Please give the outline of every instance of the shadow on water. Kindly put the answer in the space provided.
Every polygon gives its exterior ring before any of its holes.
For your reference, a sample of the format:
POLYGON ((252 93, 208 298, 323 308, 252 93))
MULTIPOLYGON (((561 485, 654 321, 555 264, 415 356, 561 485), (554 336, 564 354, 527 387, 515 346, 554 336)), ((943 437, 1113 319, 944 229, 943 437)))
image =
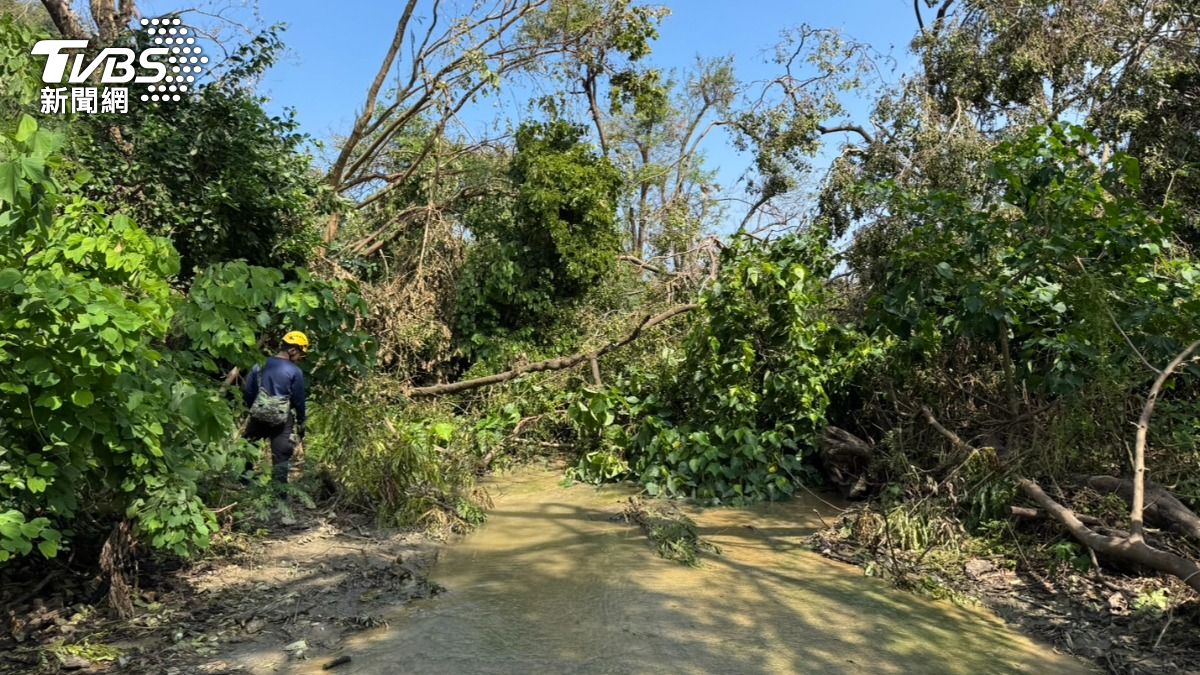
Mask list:
MULTIPOLYGON (((558 475, 543 472, 501 477, 491 488, 496 505, 485 528, 443 551, 433 578, 448 589, 444 595, 418 602, 391 619, 390 627, 357 635, 345 647, 354 660, 337 673, 923 673, 1088 672, 1082 664, 1030 641, 990 616, 900 592, 850 566, 825 559, 802 549, 802 538, 820 525, 817 500, 806 499, 749 509, 713 509, 691 512, 705 538, 721 546, 721 555, 706 555, 701 568, 688 568, 656 557, 638 529, 612 520, 629 492, 618 488, 558 487, 558 475)), ((297 666, 296 672, 320 672, 319 661, 297 666)))

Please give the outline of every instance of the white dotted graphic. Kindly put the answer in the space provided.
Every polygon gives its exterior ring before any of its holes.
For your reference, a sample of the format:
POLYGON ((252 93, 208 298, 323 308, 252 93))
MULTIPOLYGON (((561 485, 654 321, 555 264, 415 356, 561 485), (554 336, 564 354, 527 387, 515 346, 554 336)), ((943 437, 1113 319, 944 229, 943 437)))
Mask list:
POLYGON ((152 36, 150 41, 155 48, 166 51, 155 59, 169 69, 160 84, 146 85, 147 94, 140 94, 139 99, 144 102, 179 102, 185 97, 180 95, 191 91, 197 76, 203 73, 203 64, 209 64, 209 58, 202 55, 203 49, 197 42, 193 30, 183 25, 179 17, 140 19, 140 25, 147 35, 152 36))

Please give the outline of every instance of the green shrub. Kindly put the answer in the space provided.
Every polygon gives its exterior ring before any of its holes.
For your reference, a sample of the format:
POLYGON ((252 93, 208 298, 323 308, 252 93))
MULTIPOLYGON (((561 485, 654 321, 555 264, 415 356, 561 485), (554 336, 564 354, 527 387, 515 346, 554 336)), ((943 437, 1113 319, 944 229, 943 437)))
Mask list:
POLYGON ((14 135, 0 135, 0 515, 0 560, 29 553, 35 540, 42 554, 52 558, 78 511, 85 506, 97 519, 131 517, 154 546, 182 552, 206 544, 214 520, 196 497, 196 481, 207 472, 221 469, 239 445, 228 440, 233 424, 231 409, 214 389, 179 376, 174 356, 161 347, 174 314, 170 277, 178 272, 178 257, 166 240, 149 236, 124 215, 108 215, 94 202, 64 194, 63 186, 76 187, 88 177, 81 173, 68 183, 54 175, 63 162, 52 154, 61 141, 24 116, 14 135))
POLYGON ((508 172, 513 188, 508 196, 483 202, 468 213, 467 222, 479 241, 471 250, 459 282, 457 330, 459 339, 471 352, 486 350, 491 337, 516 332, 518 337, 530 338, 553 322, 563 309, 582 298, 613 270, 621 246, 615 219, 621 176, 608 160, 599 156, 584 141, 584 128, 561 121, 525 124, 517 133, 516 152, 508 172))
POLYGON ((360 383, 359 389, 315 407, 306 446, 311 458, 334 480, 352 504, 375 513, 382 524, 397 526, 443 526, 457 531, 479 523, 483 515, 478 505, 486 500, 474 487, 476 462, 470 428, 436 405, 407 409, 389 406, 389 383, 380 377, 360 383))
POLYGON ((251 266, 242 261, 213 265, 203 270, 194 278, 184 302, 180 305, 174 328, 176 334, 186 339, 188 352, 196 358, 197 367, 215 375, 236 364, 246 369, 261 361, 267 348, 276 348, 283 331, 299 330, 305 332, 312 341, 312 348, 304 366, 310 380, 318 387, 364 373, 374 362, 375 343, 360 327, 367 317, 368 308, 355 283, 338 280, 332 281, 316 278, 304 269, 280 269, 251 266))
POLYGON ((278 332, 280 321, 321 335, 315 365, 318 382, 360 367, 369 360, 368 340, 354 329, 365 309, 352 287, 318 281, 299 269, 288 283, 279 271, 232 264, 209 269, 186 298, 171 288, 180 260, 169 241, 149 235, 125 215, 109 215, 98 203, 69 193, 80 190, 90 177, 84 171, 64 180, 67 165, 54 153, 62 141, 26 115, 12 134, 0 134, 0 561, 31 553, 35 544, 45 557, 54 557, 86 507, 90 522, 102 525, 132 519, 138 535, 150 545, 182 554, 206 545, 216 522, 199 497, 202 481, 238 471, 254 452, 236 437, 235 413, 241 402, 218 387, 216 360, 244 363, 261 357, 259 334, 278 332))
POLYGON ((769 244, 744 236, 736 238, 725 252, 717 281, 704 295, 681 347, 663 347, 654 366, 635 369, 604 391, 588 390, 574 401, 570 410, 587 452, 572 475, 582 480, 597 481, 622 477, 628 468, 651 495, 688 496, 715 503, 742 503, 787 497, 810 469, 806 463, 825 420, 831 397, 845 387, 861 364, 881 353, 881 348, 835 320, 826 279, 832 264, 818 236, 791 236, 769 244))

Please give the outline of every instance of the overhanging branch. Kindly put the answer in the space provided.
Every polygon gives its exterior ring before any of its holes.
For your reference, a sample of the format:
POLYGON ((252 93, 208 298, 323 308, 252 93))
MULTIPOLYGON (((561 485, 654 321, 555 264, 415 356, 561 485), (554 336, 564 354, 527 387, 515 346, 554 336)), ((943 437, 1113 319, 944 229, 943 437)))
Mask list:
POLYGON ((413 388, 407 392, 411 398, 442 396, 510 381, 530 373, 563 370, 594 360, 607 353, 627 345, 637 339, 643 331, 676 316, 699 308, 697 304, 680 305, 653 316, 646 316, 630 334, 618 341, 610 342, 596 350, 523 365, 496 374, 458 382, 413 388))

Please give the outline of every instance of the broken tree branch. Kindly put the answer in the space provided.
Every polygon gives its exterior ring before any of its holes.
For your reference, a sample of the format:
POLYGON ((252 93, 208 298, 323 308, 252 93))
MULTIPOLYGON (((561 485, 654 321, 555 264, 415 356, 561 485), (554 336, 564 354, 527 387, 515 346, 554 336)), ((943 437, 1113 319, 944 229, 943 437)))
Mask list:
POLYGON ((637 257, 630 255, 619 255, 616 260, 627 262, 641 269, 663 276, 675 276, 678 274, 664 268, 653 265, 637 257))
MULTIPOLYGON (((1039 520, 1052 518, 1052 515, 1043 510, 1012 505, 1010 508, 1010 515, 1019 518, 1031 520, 1039 520)), ((1076 516, 1082 523, 1093 526, 1105 526, 1105 522, 1096 517, 1083 514, 1076 514, 1076 516)))
POLYGON ((929 408, 923 405, 921 408, 921 412, 927 423, 945 437, 950 440, 957 449, 963 450, 972 453, 977 452, 976 448, 966 443, 955 433, 944 427, 932 414, 929 408))
POLYGON ((631 333, 621 340, 609 343, 596 350, 522 365, 500 373, 464 381, 414 388, 408 391, 408 395, 413 398, 449 395, 459 392, 509 381, 530 373, 568 369, 624 346, 638 338, 643 331, 678 315, 699 308, 697 304, 680 305, 653 316, 646 316, 631 333))
POLYGON ((1162 388, 1168 378, 1200 345, 1200 340, 1192 343, 1176 356, 1158 375, 1148 394, 1138 422, 1134 458, 1134 475, 1131 487, 1131 531, 1127 537, 1102 535, 1086 526, 1074 512, 1054 501, 1034 481, 1020 477, 1017 483, 1023 492, 1063 523, 1075 538, 1097 552, 1174 575, 1194 590, 1200 593, 1200 565, 1189 559, 1151 546, 1145 540, 1143 519, 1145 508, 1145 454, 1149 425, 1155 403, 1162 388))
POLYGON ((856 133, 869 145, 874 143, 874 138, 860 125, 848 124, 840 125, 827 127, 822 125, 817 125, 817 130, 822 134, 829 134, 847 132, 856 133))

